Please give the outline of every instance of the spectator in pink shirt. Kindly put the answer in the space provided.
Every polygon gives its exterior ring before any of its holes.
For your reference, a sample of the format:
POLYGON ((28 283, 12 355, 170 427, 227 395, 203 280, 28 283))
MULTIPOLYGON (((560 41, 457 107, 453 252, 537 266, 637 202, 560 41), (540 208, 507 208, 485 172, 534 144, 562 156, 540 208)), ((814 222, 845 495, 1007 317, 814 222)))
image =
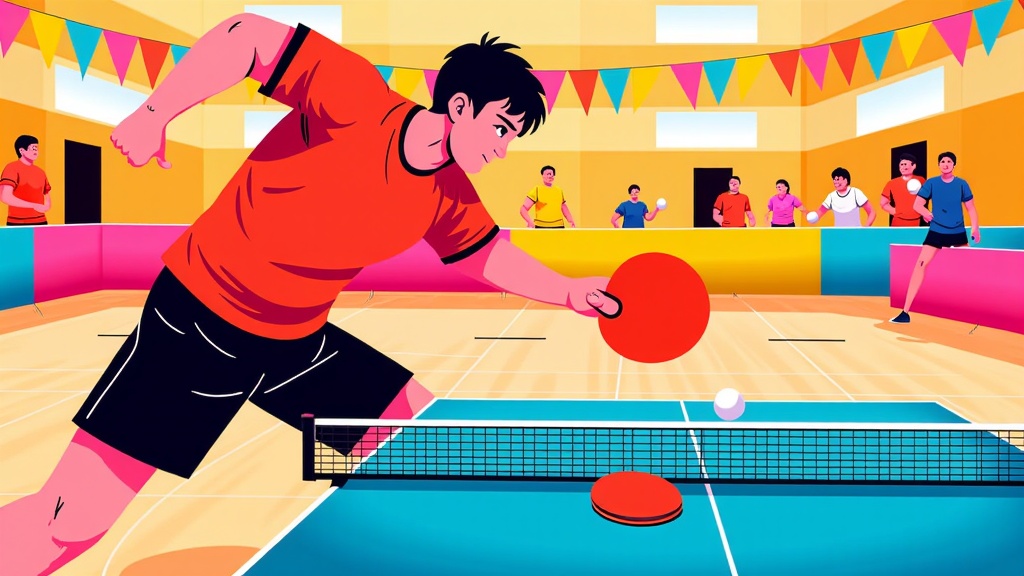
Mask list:
POLYGON ((776 184, 777 194, 772 196, 769 200, 768 205, 768 215, 765 219, 770 220, 771 227, 795 227, 794 216, 794 208, 798 209, 806 215, 807 211, 800 199, 790 194, 790 190, 789 183, 783 179, 779 179, 776 184))

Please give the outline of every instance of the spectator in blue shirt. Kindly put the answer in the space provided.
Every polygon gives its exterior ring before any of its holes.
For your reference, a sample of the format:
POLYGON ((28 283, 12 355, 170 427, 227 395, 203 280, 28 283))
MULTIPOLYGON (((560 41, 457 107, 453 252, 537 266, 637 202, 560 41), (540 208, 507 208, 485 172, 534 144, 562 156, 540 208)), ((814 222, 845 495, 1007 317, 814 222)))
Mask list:
POLYGON ((645 221, 653 221, 660 209, 656 206, 653 212, 649 211, 647 205, 638 199, 640 188, 637 184, 631 184, 628 189, 630 200, 624 201, 617 207, 613 216, 611 222, 615 228, 620 228, 619 219, 623 220, 621 228, 645 228, 645 221))
POLYGON ((953 174, 957 159, 953 152, 943 152, 939 157, 940 176, 930 178, 922 186, 918 193, 913 207, 929 225, 929 230, 924 241, 920 255, 911 276, 903 310, 889 322, 896 323, 910 323, 909 310, 923 282, 927 267, 940 249, 967 246, 968 242, 963 212, 965 207, 970 217, 972 232, 971 236, 975 244, 980 243, 981 239, 978 217, 971 188, 965 180, 953 174), (932 211, 927 210, 926 204, 929 199, 932 203, 932 211))

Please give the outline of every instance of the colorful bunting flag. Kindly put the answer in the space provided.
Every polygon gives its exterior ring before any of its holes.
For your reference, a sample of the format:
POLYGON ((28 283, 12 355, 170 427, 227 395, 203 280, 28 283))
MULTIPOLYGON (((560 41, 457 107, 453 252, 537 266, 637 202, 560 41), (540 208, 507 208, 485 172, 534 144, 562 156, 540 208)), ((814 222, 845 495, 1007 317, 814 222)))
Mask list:
POLYGON ((632 69, 631 73, 633 100, 633 111, 638 110, 649 94, 653 87, 661 71, 661 67, 642 67, 632 69))
POLYGON ((140 39, 139 43, 151 88, 155 88, 155 85, 164 64, 169 48, 168 44, 147 39, 140 39))
POLYGON ((910 68, 918 52, 932 23, 924 23, 908 28, 901 29, 896 31, 896 35, 900 43, 901 48, 907 68, 910 68))
POLYGON ((736 61, 736 59, 728 59, 706 62, 704 64, 704 71, 718 104, 720 104, 726 88, 731 77, 736 61))
POLYGON ((829 52, 829 44, 800 49, 800 54, 805 65, 820 89, 823 89, 824 76, 827 68, 829 52))
POLYGON ((696 109, 703 63, 689 63, 687 64, 679 64, 671 66, 672 70, 693 108, 696 109))
POLYGON ((438 70, 424 70, 423 72, 426 85, 431 99, 433 99, 433 94, 437 76, 438 74, 438 70))
POLYGON ((29 9, 21 6, 4 2, 0 2, 0 54, 5 57, 8 51, 13 44, 16 37, 22 28, 30 13, 29 9))
POLYGON ((603 84, 608 94, 616 113, 618 113, 630 72, 630 68, 619 68, 617 69, 606 69, 599 72, 603 84))
POLYGON ((740 99, 743 100, 757 78, 764 65, 768 60, 767 54, 739 59, 736 64, 736 69, 740 94, 740 99))
POLYGON ((831 50, 847 82, 849 86, 852 82, 852 78, 860 48, 860 38, 835 43, 831 45, 831 50))
POLYGON ((936 29, 960 64, 963 66, 969 37, 973 20, 971 11, 960 14, 940 19, 933 22, 936 29))
MULTIPOLYGON (((1001 31, 1012 5, 1012 0, 1005 0, 974 10, 973 13, 978 30, 987 54, 990 54, 994 46, 996 39, 1001 31)), ((1021 0, 1022 7, 1024 7, 1024 0, 1021 0)))
POLYGON ((376 67, 385 82, 389 81, 392 75, 393 71, 393 67, 389 66, 385 66, 377 65, 376 67))
POLYGON ((894 31, 891 31, 869 36, 862 38, 862 43, 865 53, 877 81, 880 78, 890 50, 894 35, 894 31))
POLYGON ((101 30, 91 26, 85 25, 70 21, 65 21, 70 39, 78 61, 83 80, 85 75, 95 53, 101 34, 101 30))
POLYGON ((188 48, 186 47, 175 45, 171 45, 170 51, 171 50, 173 61, 176 66, 188 51, 188 48))
POLYGON ((770 54, 770 59, 777 73, 791 96, 793 92, 796 72, 799 60, 799 50, 791 50, 783 52, 770 54))
POLYGON ((50 68, 59 43, 61 34, 64 29, 64 20, 41 12, 31 11, 30 18, 35 33, 40 51, 47 67, 50 68))
POLYGON ((405 98, 410 98, 424 76, 423 71, 414 69, 404 68, 396 68, 393 73, 395 79, 396 91, 405 98))
POLYGON ((116 71, 121 84, 123 85, 129 65, 134 54, 135 48, 138 42, 137 37, 106 30, 102 33, 105 40, 116 71))
POLYGON ((568 72, 584 109, 585 114, 589 115, 589 110, 594 93, 598 74, 598 70, 579 70, 568 72))
POLYGON ((243 84, 245 85, 250 101, 254 98, 262 84, 259 81, 249 77, 243 78, 243 84))
POLYGON ((564 81, 566 71, 540 71, 534 70, 532 74, 539 80, 544 91, 548 114, 551 114, 559 92, 564 81))

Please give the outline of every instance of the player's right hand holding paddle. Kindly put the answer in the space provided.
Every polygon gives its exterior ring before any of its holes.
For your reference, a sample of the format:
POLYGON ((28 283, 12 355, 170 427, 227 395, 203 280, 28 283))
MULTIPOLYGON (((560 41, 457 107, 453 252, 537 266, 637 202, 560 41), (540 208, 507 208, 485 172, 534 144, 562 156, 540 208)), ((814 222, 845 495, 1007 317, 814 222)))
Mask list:
POLYGON ((166 159, 166 125, 154 111, 150 110, 148 105, 143 104, 116 127, 111 136, 111 140, 116 148, 126 156, 130 165, 134 167, 141 167, 147 165, 151 159, 156 158, 159 165, 166 170, 172 166, 166 159))

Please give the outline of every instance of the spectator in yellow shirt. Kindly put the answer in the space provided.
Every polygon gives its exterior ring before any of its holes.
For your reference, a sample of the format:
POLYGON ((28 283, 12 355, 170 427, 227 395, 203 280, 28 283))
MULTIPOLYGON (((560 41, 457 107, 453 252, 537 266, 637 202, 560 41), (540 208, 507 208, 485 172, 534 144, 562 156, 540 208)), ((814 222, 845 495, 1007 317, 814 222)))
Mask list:
POLYGON ((555 173, 555 168, 551 166, 544 166, 541 170, 543 184, 536 186, 529 192, 525 201, 520 210, 520 214, 529 228, 554 229, 565 228, 565 221, 571 227, 575 227, 575 223, 566 203, 563 190, 559 187, 554 185, 555 173), (531 207, 535 208, 535 214, 532 221, 529 214, 531 207))

